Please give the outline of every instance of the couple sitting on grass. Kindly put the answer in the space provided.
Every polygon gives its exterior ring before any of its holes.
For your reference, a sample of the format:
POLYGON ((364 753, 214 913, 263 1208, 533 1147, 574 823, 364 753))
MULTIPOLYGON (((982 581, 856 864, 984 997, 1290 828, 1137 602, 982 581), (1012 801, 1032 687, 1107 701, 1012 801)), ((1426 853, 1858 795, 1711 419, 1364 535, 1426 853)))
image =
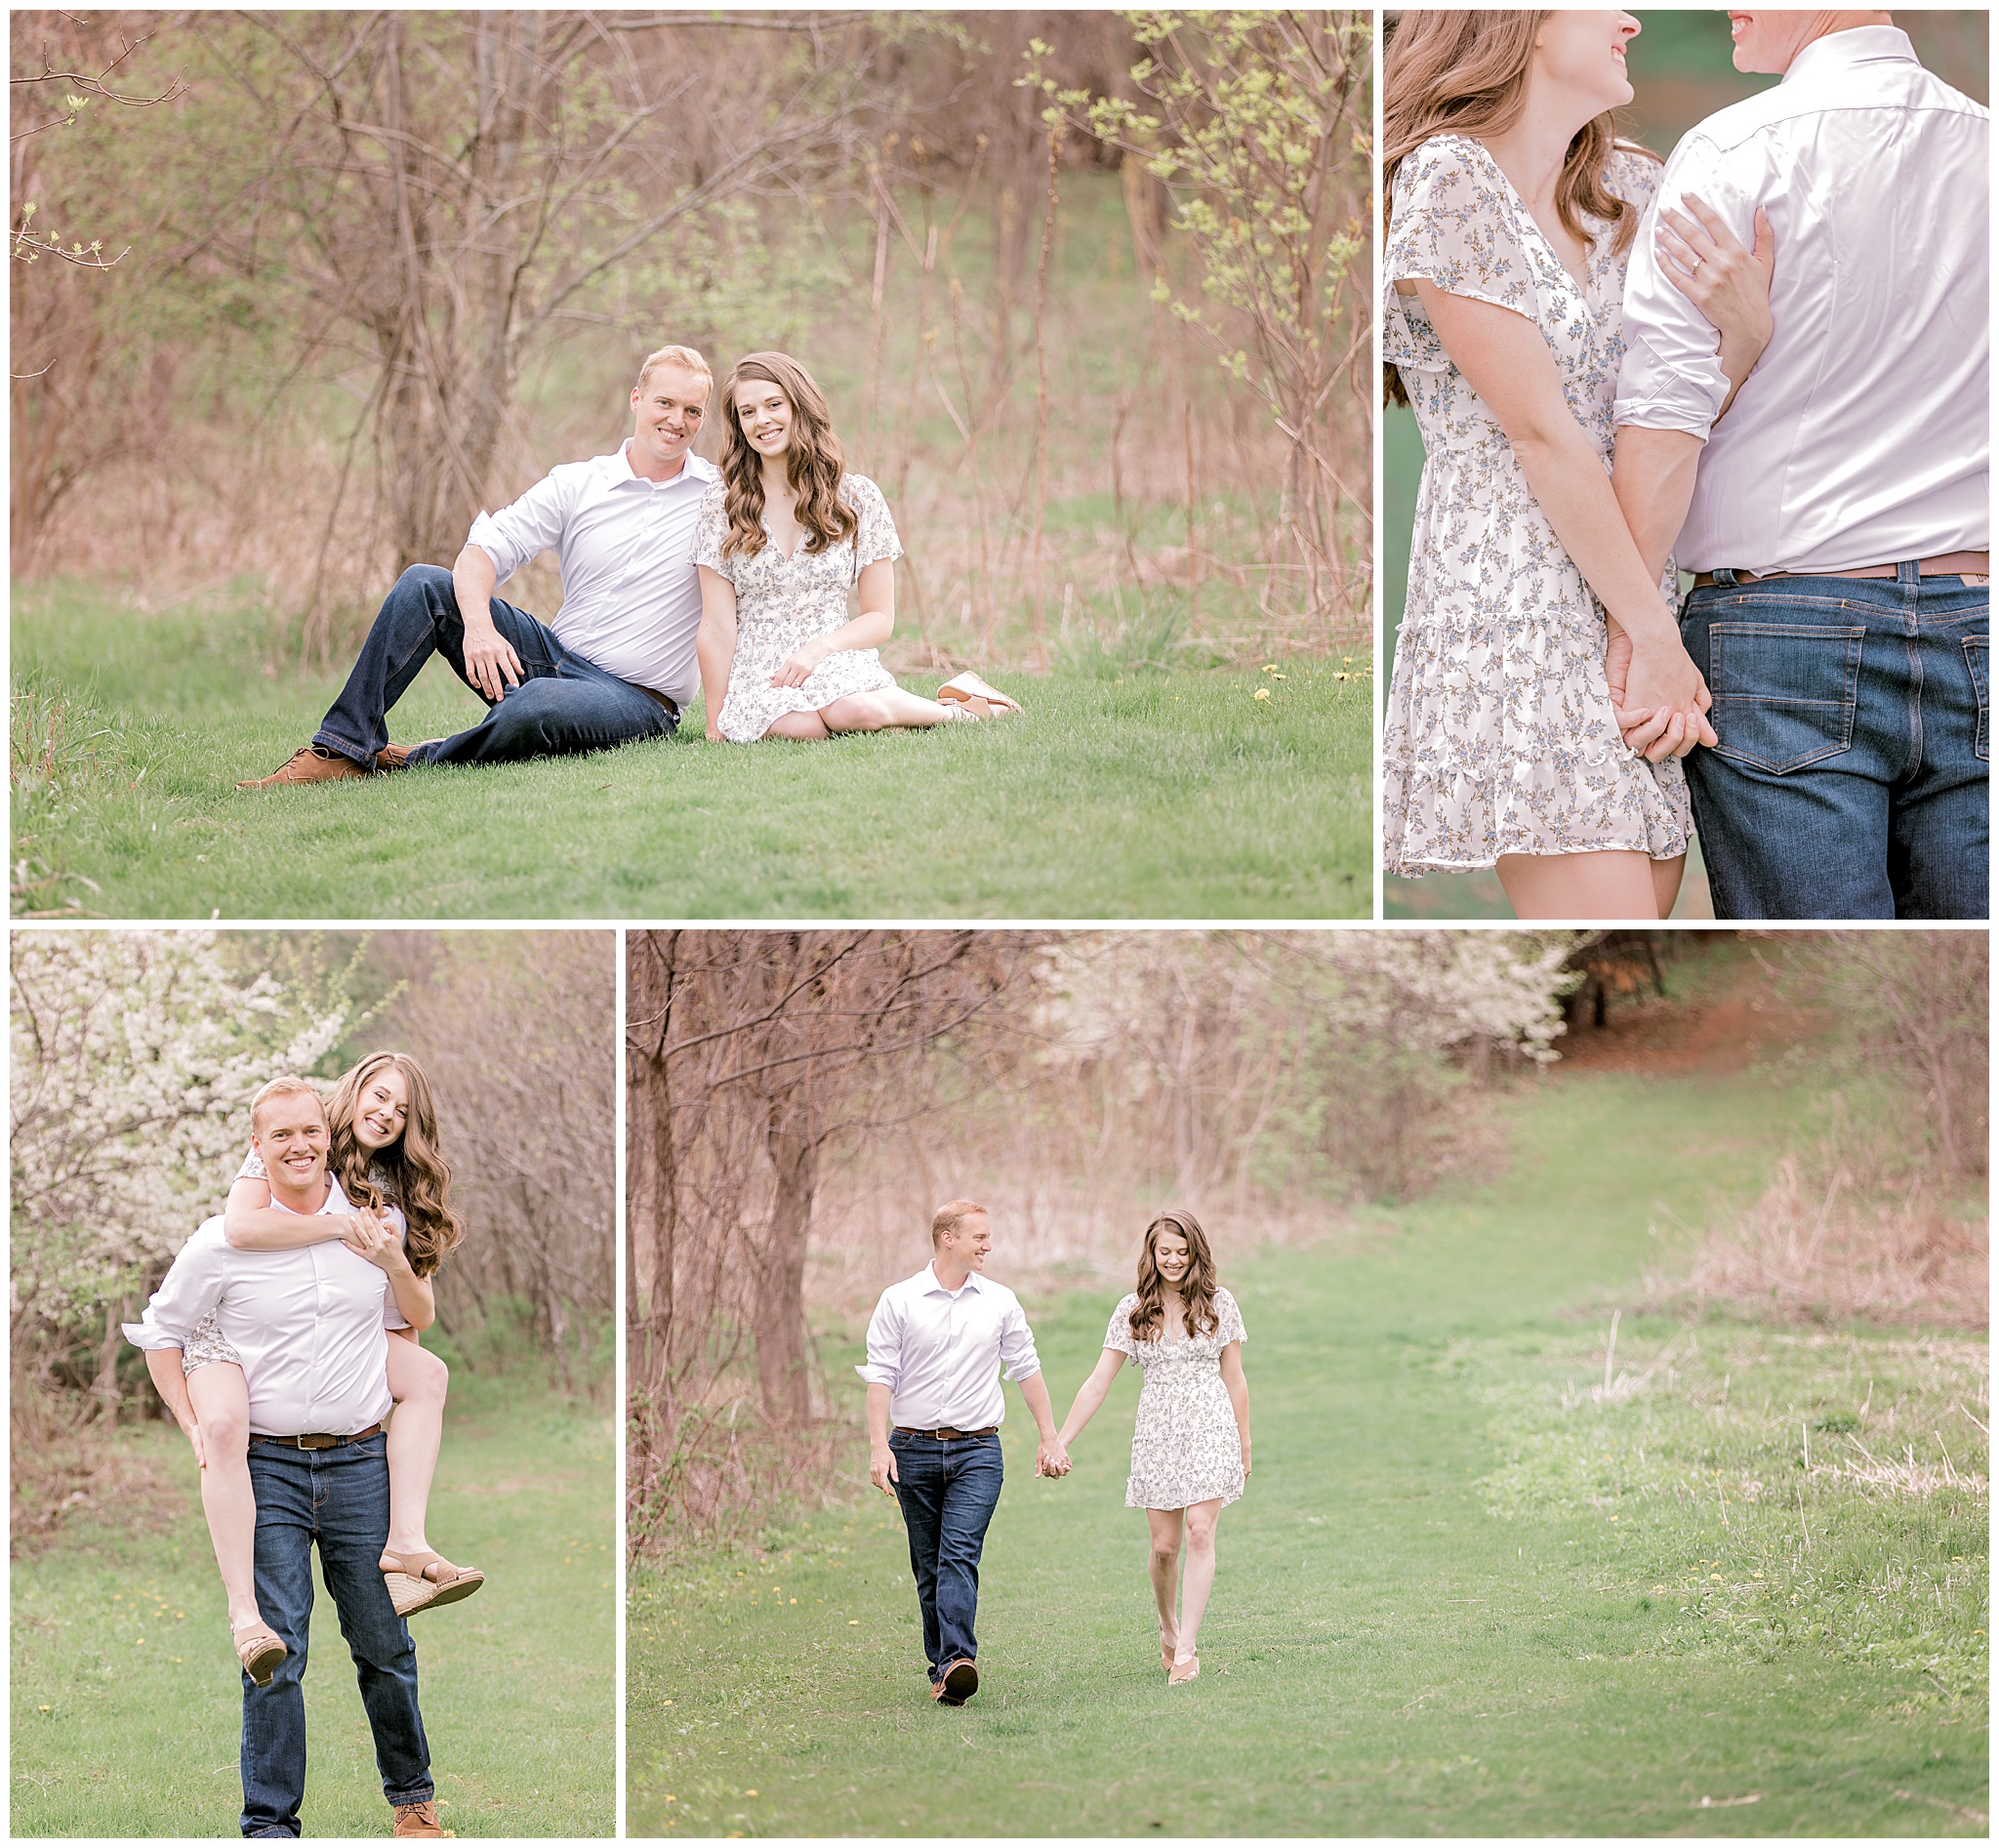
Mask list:
POLYGON ((350 778, 435 763, 484 763, 592 751, 674 732, 683 707, 702 689, 710 740, 823 739, 836 732, 880 730, 1017 714, 1018 705, 971 672, 945 682, 934 701, 901 689, 876 652, 893 632, 897 530, 876 482, 846 470, 825 398, 803 365, 778 351, 747 355, 724 382, 725 426, 721 469, 693 454, 714 383, 707 361, 691 348, 668 345, 646 357, 631 396, 634 431, 616 453, 558 467, 509 508, 478 515, 453 567, 411 565, 385 599, 347 683, 311 742, 253 788, 350 778), (435 651, 489 707, 481 722, 456 735, 402 747, 389 743, 387 716, 435 651), (564 601, 551 627, 493 595, 498 585, 550 547, 558 554, 564 601))
POLYGON ((448 1369, 419 1345, 416 1332, 435 1319, 431 1277, 463 1232, 448 1204, 450 1170, 438 1149, 434 1107, 422 1068, 401 1053, 374 1052, 341 1080, 329 1107, 304 1079, 274 1078, 252 1100, 252 1149, 222 1215, 208 1220, 187 1240, 129 1338, 143 1349, 154 1384, 192 1444, 243 1679, 243 1835, 297 1837, 307 1761, 303 1685, 311 1607, 313 1541, 352 1654, 396 1835, 439 1836, 407 1615, 469 1597, 484 1576, 440 1558, 424 1534, 440 1439, 448 1369))
POLYGON ((1235 1298, 1219 1284, 1205 1236, 1191 1211, 1159 1213, 1143 1235, 1134 1290, 1112 1314, 1100 1362, 1079 1389, 1059 1432, 1028 1322, 1013 1292, 982 1275, 993 1241, 986 1210, 966 1199, 940 1206, 932 1220, 933 1259, 919 1273, 884 1291, 870 1321, 865 1366, 872 1483, 899 1502, 907 1531, 933 1702, 960 1706, 980 1686, 974 1626, 983 1542, 1002 1487, 1000 1374, 1016 1382, 1041 1435, 1035 1474, 1059 1479, 1072 1468, 1068 1448, 1101 1406, 1125 1358, 1143 1374, 1124 1505, 1146 1509, 1150 1533, 1148 1571, 1158 1614, 1161 1667, 1171 1687, 1199 1676, 1198 1631, 1215 1578, 1215 1532, 1222 1507, 1242 1498, 1250 1469, 1247 1390, 1240 1351, 1246 1336, 1235 1298))

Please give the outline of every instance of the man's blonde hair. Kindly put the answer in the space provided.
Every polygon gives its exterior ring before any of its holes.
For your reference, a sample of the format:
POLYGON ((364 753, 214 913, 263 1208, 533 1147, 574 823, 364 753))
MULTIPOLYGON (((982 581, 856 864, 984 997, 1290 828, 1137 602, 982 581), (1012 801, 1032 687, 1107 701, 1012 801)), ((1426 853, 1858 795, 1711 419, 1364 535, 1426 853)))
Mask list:
POLYGON ((251 1101, 250 1111, 254 1135, 258 1132, 261 1112, 266 1103, 284 1095, 303 1094, 312 1097, 320 1106, 323 1119, 325 1115, 325 1103, 316 1088, 304 1079, 289 1075, 282 1075, 271 1080, 259 1089, 251 1101))
POLYGON ((670 344, 650 353, 641 364, 636 389, 643 392, 651 373, 662 365, 674 364, 707 378, 713 387, 714 375, 709 363, 698 350, 683 345, 670 344))
POLYGON ((989 1216, 985 1208, 979 1204, 966 1199, 957 1199, 940 1206, 933 1214, 931 1230, 933 1251, 946 1232, 955 1233, 964 1220, 972 1216, 989 1216))

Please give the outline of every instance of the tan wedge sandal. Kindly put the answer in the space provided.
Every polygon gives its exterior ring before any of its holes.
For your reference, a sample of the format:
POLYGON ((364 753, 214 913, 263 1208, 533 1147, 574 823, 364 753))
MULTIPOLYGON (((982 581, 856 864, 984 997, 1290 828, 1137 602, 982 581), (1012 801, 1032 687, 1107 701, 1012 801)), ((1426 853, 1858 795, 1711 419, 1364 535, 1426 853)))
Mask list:
POLYGON ((404 1618, 426 1609, 456 1602, 472 1595, 484 1581, 484 1574, 476 1569, 456 1567, 434 1552, 397 1554, 386 1551, 383 1557, 395 1562, 383 1570, 397 1617, 404 1618))
POLYGON ((945 682, 938 690, 937 698, 943 704, 965 704, 984 717, 1020 716, 1023 711, 1021 706, 974 673, 967 671, 945 682))
POLYGON ((1182 1685, 1198 1678, 1201 1672, 1200 1659, 1196 1654, 1184 1662, 1176 1661, 1172 1663, 1168 1676, 1168 1686, 1182 1685))
POLYGON ((288 1648, 270 1628, 260 1621, 250 1624, 231 1627, 232 1638, 242 1666, 256 1687, 269 1686, 276 1668, 288 1656, 288 1648))

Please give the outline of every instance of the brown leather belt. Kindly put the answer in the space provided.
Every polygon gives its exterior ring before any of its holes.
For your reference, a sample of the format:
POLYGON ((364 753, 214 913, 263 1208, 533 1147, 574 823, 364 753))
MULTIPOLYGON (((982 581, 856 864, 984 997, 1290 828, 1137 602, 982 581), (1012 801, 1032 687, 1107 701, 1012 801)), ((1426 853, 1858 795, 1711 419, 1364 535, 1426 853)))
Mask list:
POLYGON ((996 1425, 977 1430, 962 1430, 952 1427, 938 1427, 934 1429, 919 1429, 898 1426, 894 1427, 896 1434, 947 1440, 976 1438, 994 1434, 1000 1429, 996 1425))
POLYGON ((658 704, 669 716, 677 721, 680 710, 674 701, 651 688, 640 685, 634 682, 628 682, 658 704))
MULTIPOLYGON (((1989 553, 1965 551, 1918 560, 1918 573, 1923 577, 1949 575, 1989 576, 1989 553)), ((1738 570, 1734 574, 1738 583, 1753 584, 1799 577, 1826 577, 1859 579, 1893 579, 1898 575, 1899 565, 1891 563, 1840 571, 1813 572, 1776 571, 1760 575, 1738 570)), ((1712 572, 1699 572, 1693 578, 1693 588, 1711 587, 1719 581, 1712 572)))
POLYGON ((306 1451, 317 1451, 362 1441, 381 1432, 384 1425, 379 1421, 349 1436, 316 1433, 280 1436, 251 1433, 248 1441, 253 1444, 270 1444, 306 1451))

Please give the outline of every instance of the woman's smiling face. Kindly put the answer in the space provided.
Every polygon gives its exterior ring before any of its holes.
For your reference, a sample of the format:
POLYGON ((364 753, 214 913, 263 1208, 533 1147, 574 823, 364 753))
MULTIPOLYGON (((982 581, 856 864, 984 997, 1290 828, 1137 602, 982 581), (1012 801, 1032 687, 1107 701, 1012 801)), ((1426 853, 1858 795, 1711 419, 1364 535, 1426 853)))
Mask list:
POLYGON ((1533 71, 1537 83, 1560 88, 1587 106, 1590 117, 1631 103, 1634 93, 1625 70, 1627 42, 1642 28, 1629 13, 1606 11, 1551 12, 1536 33, 1533 71))
POLYGON ((734 409, 740 427, 750 446, 761 456, 772 457, 783 455, 788 447, 794 409, 782 389, 769 381, 750 379, 739 382, 733 395, 734 409))
POLYGON ((1175 1287, 1185 1278, 1191 1265, 1191 1254, 1188 1240, 1178 1231, 1163 1229, 1156 1235, 1154 1243, 1154 1258, 1157 1269, 1165 1283, 1175 1287))
POLYGON ((408 1086, 402 1072, 393 1065, 386 1065, 362 1087, 354 1114, 353 1132, 356 1142, 370 1152, 390 1146, 403 1135, 408 1116, 408 1086))

